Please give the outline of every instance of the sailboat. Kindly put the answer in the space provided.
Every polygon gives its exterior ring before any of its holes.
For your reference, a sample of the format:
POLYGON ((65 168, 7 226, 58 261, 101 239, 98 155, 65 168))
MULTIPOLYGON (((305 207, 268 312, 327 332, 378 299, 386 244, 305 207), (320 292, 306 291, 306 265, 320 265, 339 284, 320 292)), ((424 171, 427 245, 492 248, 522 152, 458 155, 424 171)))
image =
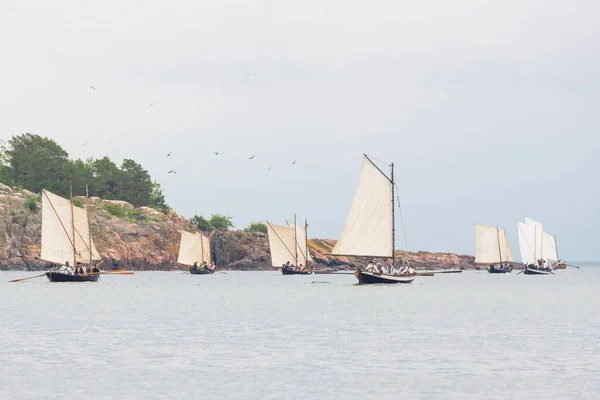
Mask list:
MULTIPOLYGON (((379 169, 367 155, 363 154, 364 158, 360 177, 353 201, 340 236, 331 254, 342 256, 356 256, 374 258, 392 258, 392 267, 395 266, 395 242, 394 163, 391 164, 391 177, 389 177, 379 169)), ((401 275, 356 269, 355 274, 360 284, 385 283, 410 283, 416 278, 414 272, 401 275)))
POLYGON ((185 265, 192 268, 189 269, 190 274, 210 274, 215 272, 214 268, 204 268, 206 267, 196 268, 191 267, 196 263, 199 263, 201 267, 204 263, 211 264, 210 239, 200 233, 192 233, 185 231, 180 231, 181 235, 177 264, 185 265))
POLYGON ((89 226, 89 216, 87 208, 87 194, 86 198, 86 208, 74 207, 72 195, 72 187, 71 183, 71 194, 69 200, 43 189, 42 194, 42 226, 40 259, 53 264, 63 265, 68 261, 73 263, 73 269, 79 262, 88 264, 88 273, 76 275, 68 273, 64 267, 58 269, 54 268, 45 274, 51 282, 97 282, 99 277, 99 269, 92 273, 93 262, 101 260, 92 238, 89 226))
POLYGON ((310 271, 308 268, 302 269, 301 266, 308 267, 308 263, 313 261, 308 249, 307 230, 308 225, 306 219, 303 227, 296 224, 296 217, 294 214, 294 224, 286 221, 287 227, 276 225, 267 221, 268 235, 272 264, 274 266, 280 266, 283 275, 309 275, 313 273, 312 268, 310 271))
POLYGON ((522 261, 525 266, 523 273, 527 275, 547 275, 552 273, 551 268, 542 264, 544 261, 544 255, 551 255, 551 252, 548 248, 544 254, 544 234, 543 225, 529 218, 525 218, 525 224, 519 221, 517 224, 519 243, 522 261))
POLYGON ((476 224, 476 253, 475 264, 488 264, 487 272, 494 273, 510 273, 513 269, 512 265, 506 265, 505 262, 513 262, 513 257, 508 242, 505 229, 480 224, 476 224))

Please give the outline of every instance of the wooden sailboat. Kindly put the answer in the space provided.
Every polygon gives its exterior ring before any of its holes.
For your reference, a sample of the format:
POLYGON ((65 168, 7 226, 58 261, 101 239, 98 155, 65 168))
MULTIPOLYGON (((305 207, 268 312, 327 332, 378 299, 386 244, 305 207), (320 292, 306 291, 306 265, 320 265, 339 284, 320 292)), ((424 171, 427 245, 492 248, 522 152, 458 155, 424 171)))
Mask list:
POLYGON ((210 239, 202 234, 200 233, 192 233, 185 231, 181 231, 181 236, 177 263, 179 264, 188 266, 190 274, 197 275, 211 274, 215 272, 215 268, 206 268, 201 266, 206 262, 206 264, 211 264, 210 239), (199 266, 193 267, 195 263, 197 266, 199 262, 199 266))
MULTIPOLYGON (((332 255, 347 256, 357 256, 373 258, 387 258, 392 260, 392 266, 395 266, 395 240, 394 163, 391 164, 391 177, 389 177, 376 166, 367 155, 365 155, 357 189, 348 215, 338 241, 332 251, 332 255)), ((387 283, 411 283, 417 275, 413 272, 401 275, 356 269, 355 274, 360 284, 387 283)))
POLYGON ((487 272, 494 273, 510 273, 513 269, 512 265, 504 263, 513 261, 505 230, 504 229, 480 224, 476 224, 476 253, 475 264, 488 264, 487 272))
POLYGON ((97 282, 99 277, 99 270, 92 272, 93 262, 101 260, 92 238, 90 229, 89 216, 87 208, 87 192, 86 196, 86 208, 82 209, 73 205, 72 186, 70 182, 70 200, 63 198, 44 189, 42 191, 42 227, 40 259, 54 264, 62 265, 72 261, 74 269, 79 262, 88 264, 88 271, 84 274, 71 274, 64 266, 59 269, 55 268, 45 274, 51 282, 97 282))
MULTIPOLYGON (((519 241, 519 245, 522 261, 525 266, 523 273, 527 275, 547 275, 552 273, 551 268, 542 264, 544 261, 544 233, 542 224, 527 218, 523 224, 520 220, 517 224, 519 241)), ((546 250, 546 254, 549 255, 549 250, 546 250)))
POLYGON ((307 230, 308 225, 306 219, 303 227, 296 224, 296 217, 294 214, 294 223, 287 222, 287 227, 276 225, 267 221, 268 235, 272 264, 274 266, 280 266, 283 275, 309 275, 313 273, 312 269, 308 270, 308 262, 312 262, 312 258, 308 249, 307 230), (307 267, 303 270, 301 266, 307 267))

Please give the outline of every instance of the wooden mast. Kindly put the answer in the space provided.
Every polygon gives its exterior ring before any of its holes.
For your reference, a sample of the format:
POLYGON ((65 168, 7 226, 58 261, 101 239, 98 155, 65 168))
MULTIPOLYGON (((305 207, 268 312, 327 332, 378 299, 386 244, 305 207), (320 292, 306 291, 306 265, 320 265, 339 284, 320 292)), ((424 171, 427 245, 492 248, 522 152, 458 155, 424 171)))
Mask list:
POLYGON ((500 264, 503 262, 502 259, 501 251, 501 247, 499 233, 499 229, 497 226, 497 236, 498 242, 499 258, 500 256, 499 260, 500 264))
POLYGON ((305 264, 307 271, 308 269, 308 259, 309 261, 308 245, 307 228, 308 226, 306 218, 305 221, 305 260, 305 264))
POLYGON ((76 256, 75 235, 75 229, 74 212, 72 184, 72 183, 71 179, 69 182, 70 188, 70 196, 71 214, 72 234, 73 242, 72 240, 73 250, 73 268, 75 271, 76 265, 76 256))
POLYGON ((298 249, 297 234, 296 215, 295 213, 294 215, 294 238, 295 244, 294 242, 295 252, 295 267, 299 266, 298 265, 298 249))
POLYGON ((92 248, 91 223, 89 213, 88 201, 89 197, 88 184, 86 184, 86 201, 85 206, 88 225, 88 233, 89 259, 88 268, 87 272, 91 272, 92 268, 93 259, 92 248))
POLYGON ((544 237, 543 228, 543 224, 541 224, 541 244, 540 255, 540 259, 543 259, 543 247, 544 237))
POLYGON ((558 263, 560 259, 560 257, 558 255, 558 249, 557 244, 556 235, 552 236, 554 237, 554 242, 556 253, 557 259, 559 260, 555 261, 558 263))
POLYGON ((536 251, 536 240, 537 226, 534 225, 534 242, 533 255, 534 257, 533 264, 537 266, 536 251))
POLYGON ((203 235, 204 234, 200 233, 201 241, 201 266, 203 265, 204 261, 204 254, 203 239, 203 235))
POLYGON ((394 164, 392 161, 391 166, 391 196, 392 218, 392 265, 390 271, 391 273, 391 269, 395 268, 395 213, 394 190, 394 164))

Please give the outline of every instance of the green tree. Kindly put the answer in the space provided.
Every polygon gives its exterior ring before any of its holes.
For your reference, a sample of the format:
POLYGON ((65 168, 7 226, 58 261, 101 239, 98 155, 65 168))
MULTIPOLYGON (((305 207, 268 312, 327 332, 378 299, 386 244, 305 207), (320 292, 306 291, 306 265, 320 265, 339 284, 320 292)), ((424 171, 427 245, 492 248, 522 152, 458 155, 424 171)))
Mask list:
POLYGON ((231 221, 231 217, 218 214, 212 214, 211 217, 210 222, 213 228, 217 230, 225 230, 230 228, 233 227, 233 223, 231 221))
POLYGON ((93 190, 93 175, 91 166, 89 162, 85 162, 80 159, 76 159, 78 160, 70 161, 69 169, 69 177, 72 181, 73 191, 73 196, 86 196, 86 183, 89 187, 89 190, 93 190))
POLYGON ((33 192, 39 192, 44 188, 64 196, 68 194, 69 161, 67 152, 53 140, 34 134, 27 133, 10 138, 8 145, 5 149, 4 155, 10 167, 10 171, 3 170, 9 173, 9 178, 13 184, 20 186, 33 192))
POLYGON ((250 224, 245 228, 244 227, 244 232, 260 232, 266 234, 268 233, 268 230, 267 225, 261 222, 253 222, 250 224))
POLYGON ((162 212, 167 212, 171 207, 166 203, 164 194, 162 188, 158 182, 154 181, 152 186, 152 190, 150 196, 150 206, 162 212))
POLYGON ((119 192, 121 200, 127 201, 135 206, 148 206, 151 202, 151 196, 154 188, 154 184, 147 170, 146 170, 138 163, 131 159, 124 159, 121 166, 120 183, 120 188, 119 192))
POLYGON ((202 216, 196 215, 195 215, 189 220, 198 227, 198 229, 199 229, 206 232, 209 232, 213 230, 213 226, 212 226, 211 222, 202 216))
POLYGON ((119 191, 120 187, 119 183, 121 180, 121 171, 115 163, 107 157, 104 157, 100 159, 92 159, 88 161, 88 163, 92 173, 93 187, 93 191, 90 195, 97 196, 104 199, 115 200, 119 199, 120 192, 119 191))

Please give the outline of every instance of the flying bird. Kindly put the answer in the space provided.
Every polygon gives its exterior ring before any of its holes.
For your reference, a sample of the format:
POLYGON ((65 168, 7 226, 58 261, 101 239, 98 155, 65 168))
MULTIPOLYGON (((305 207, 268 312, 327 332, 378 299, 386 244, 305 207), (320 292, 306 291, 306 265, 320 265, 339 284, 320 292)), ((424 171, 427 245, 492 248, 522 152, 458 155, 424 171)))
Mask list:
POLYGON ((95 87, 90 85, 90 89, 91 87, 94 91, 95 90, 97 89, 95 87))
POLYGON ((291 163, 294 164, 296 163, 296 160, 295 160, 291 163))
POLYGON ((199 112, 203 112, 202 111, 199 107, 198 110, 199 112))
POLYGON ((110 143, 115 141, 115 138, 113 138, 109 140, 109 144, 110 143))
POLYGON ((170 174, 171 173, 175 173, 175 170, 173 169, 167 172, 170 174))
POLYGON ((253 76, 257 75, 253 72, 251 73, 249 73, 246 78, 246 80, 248 80, 250 76, 255 75, 253 76))
POLYGON ((220 153, 218 152, 213 152, 213 154, 217 155, 220 153))
POLYGON ((250 157, 249 160, 251 160, 256 156, 254 155, 250 157))
POLYGON ((271 167, 269 166, 265 166, 265 167, 269 172, 271 169, 271 167))
POLYGON ((152 103, 148 106, 151 107, 156 103, 152 103))
POLYGON ((171 152, 170 152, 166 155, 169 156, 173 153, 171 152))
POLYGON ((83 144, 81 144, 81 146, 85 146, 89 143, 87 142, 83 144))

